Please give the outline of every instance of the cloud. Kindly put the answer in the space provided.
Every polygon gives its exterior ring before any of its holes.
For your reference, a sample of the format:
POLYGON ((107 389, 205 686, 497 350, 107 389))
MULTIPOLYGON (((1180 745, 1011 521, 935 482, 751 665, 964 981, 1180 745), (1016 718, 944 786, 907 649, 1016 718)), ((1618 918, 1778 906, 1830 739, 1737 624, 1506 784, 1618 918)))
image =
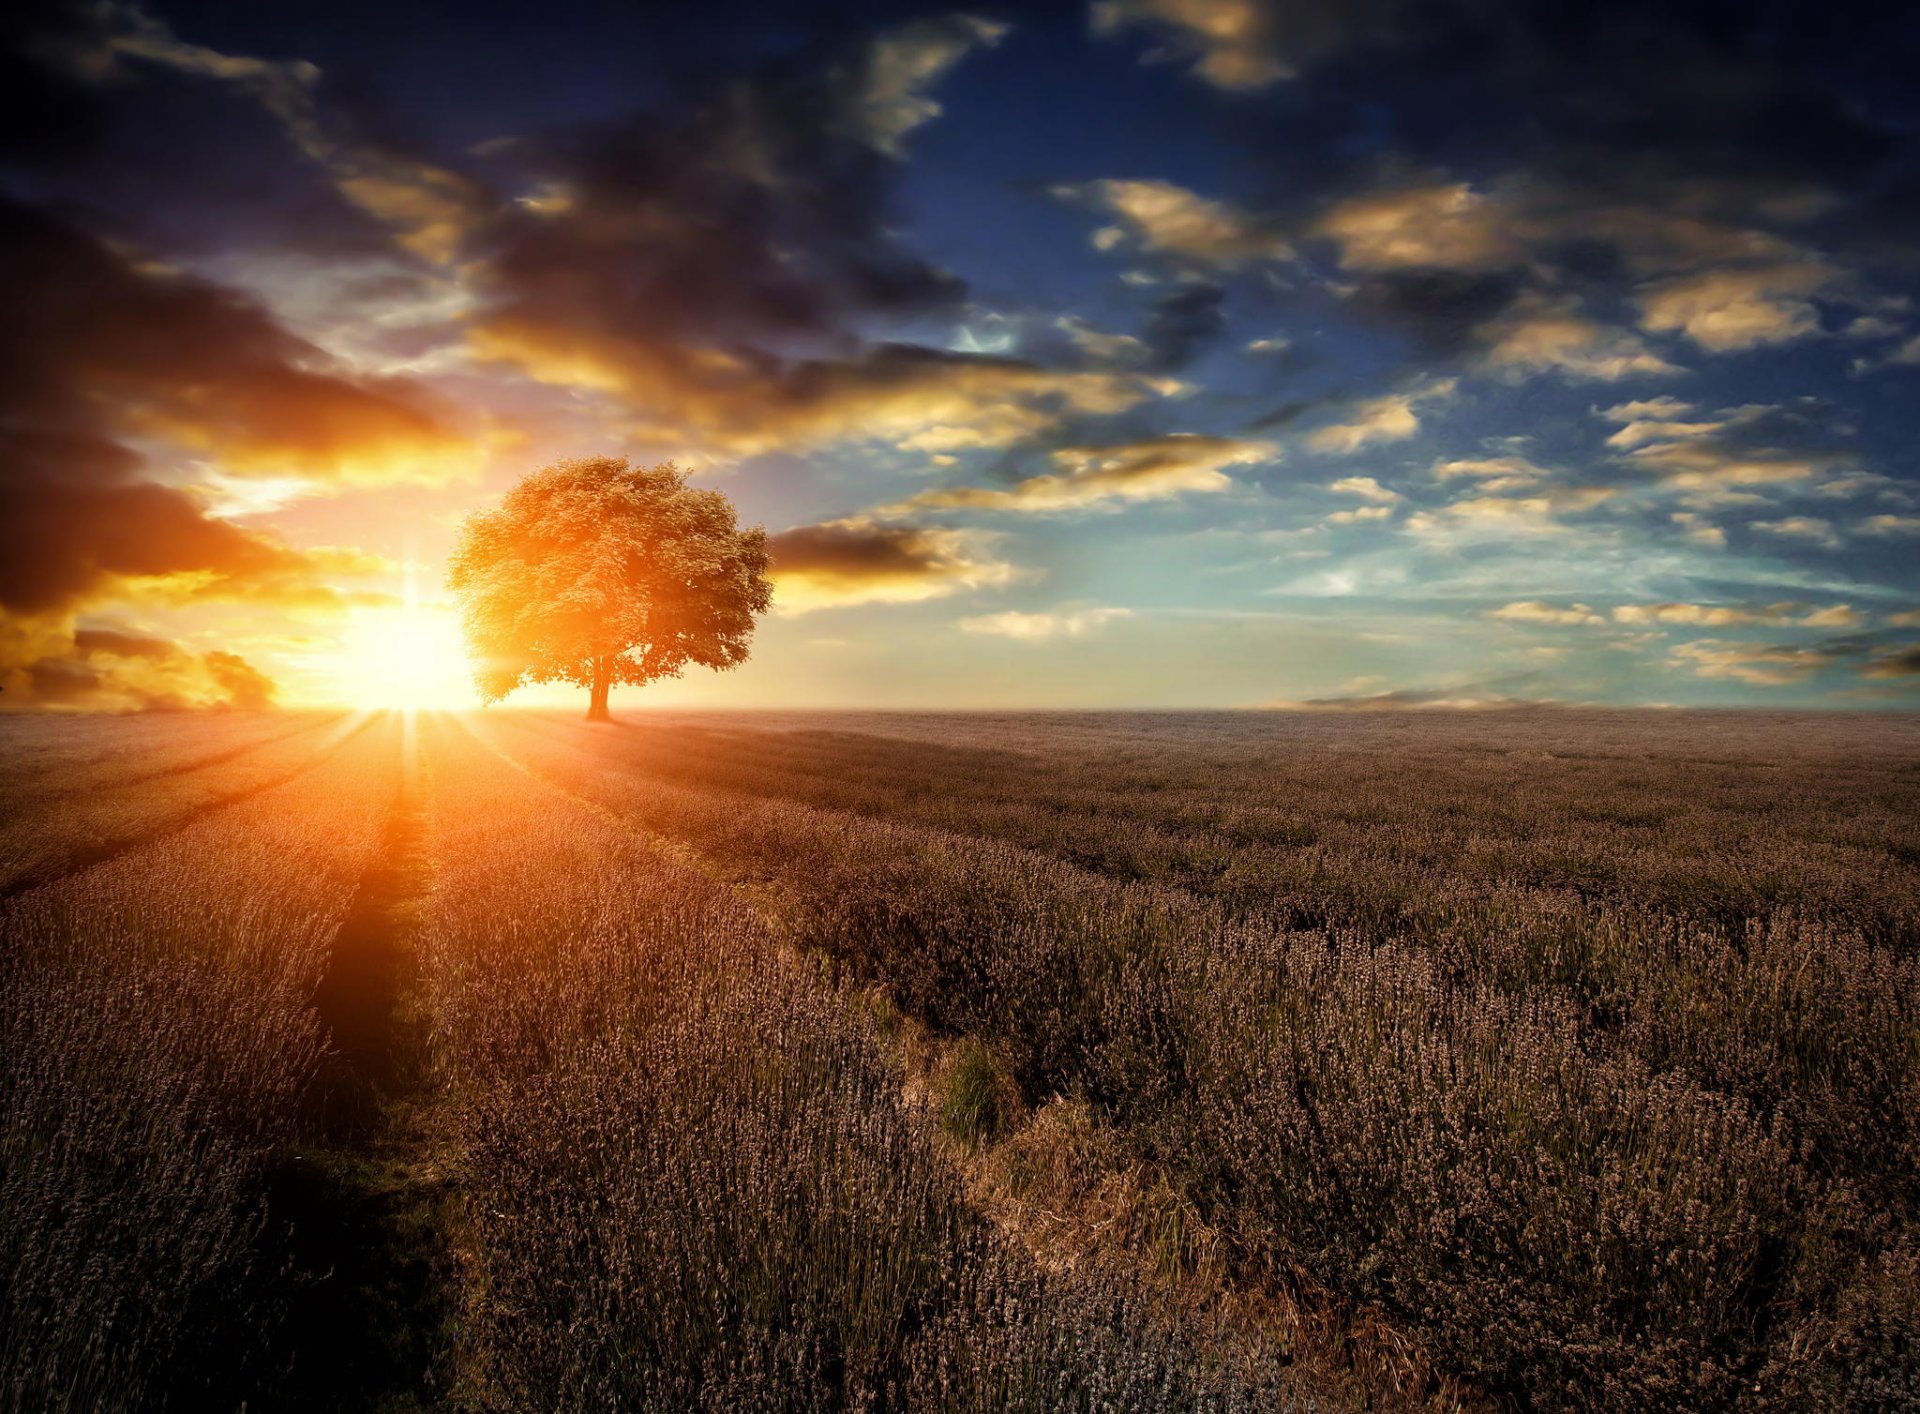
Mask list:
POLYGON ((1407 529, 1416 536, 1435 541, 1496 537, 1510 534, 1541 535, 1564 532, 1561 515, 1587 511, 1615 496, 1615 489, 1602 486, 1542 488, 1538 493, 1518 496, 1476 495, 1463 498, 1436 509, 1417 512, 1406 520, 1407 529))
POLYGON ((1394 513, 1392 506, 1380 505, 1370 505, 1334 512, 1327 516, 1324 523, 1328 525, 1348 525, 1384 521, 1391 518, 1394 513))
POLYGON ((1346 270, 1371 271, 1436 268, 1460 271, 1481 271, 1509 267, 1524 258, 1524 247, 1515 235, 1511 214, 1463 182, 1376 190, 1334 202, 1312 226, 1313 233, 1334 241, 1339 249, 1339 264, 1346 270))
POLYGON ((0 411, 26 425, 166 441, 212 461, 228 476, 289 475, 314 484, 442 483, 472 468, 472 442, 449 427, 419 388, 399 381, 356 379, 329 368, 325 353, 283 329, 262 307, 228 289, 135 258, 24 204, 0 199, 0 392, 0 411))
POLYGON ((1681 528, 1686 538, 1696 543, 1718 549, 1726 546, 1726 536, 1722 528, 1707 521, 1696 512, 1672 512, 1670 520, 1681 528))
POLYGON ((1692 404, 1670 396, 1663 395, 1653 398, 1623 402, 1596 411, 1596 415, 1606 420, 1622 423, 1631 423, 1646 420, 1673 420, 1685 416, 1693 410, 1692 404))
POLYGON ((0 634, 0 700, 12 707, 49 707, 92 710, 179 710, 210 707, 257 710, 273 705, 275 684, 243 657, 227 651, 194 652, 171 640, 110 625, 37 628, 14 620, 0 634))
POLYGON ((1768 344, 1790 342, 1820 331, 1819 312, 1807 297, 1822 291, 1834 282, 1834 273, 1822 264, 1810 261, 1757 267, 1709 269, 1653 285, 1638 296, 1642 327, 1653 332, 1680 332, 1710 352, 1740 351, 1768 344))
POLYGON ((943 425, 981 445, 1006 446, 1053 425, 1063 413, 1109 414, 1178 386, 1132 373, 1050 368, 1020 359, 889 341, 889 326, 963 309, 964 284, 906 247, 894 205, 901 139, 935 112, 926 88, 964 54, 998 39, 997 23, 959 16, 913 22, 869 42, 766 63, 747 76, 619 117, 489 144, 486 156, 549 201, 502 204, 471 241, 463 273, 475 300, 467 343, 482 362, 511 366, 540 382, 593 392, 617 408, 634 438, 733 455, 808 448, 846 439, 904 439, 943 425))
POLYGON ((1820 627, 1855 627, 1865 622, 1864 617, 1845 603, 1810 609, 1802 603, 1786 602, 1763 606, 1711 605, 1680 602, 1619 605, 1612 610, 1611 617, 1615 623, 1634 625, 1684 625, 1700 627, 1725 627, 1758 625, 1820 627))
POLYGON ((1113 621, 1132 617, 1133 610, 1120 607, 1098 607, 1068 611, 1042 612, 1007 611, 959 620, 962 630, 971 634, 1004 637, 1027 643, 1044 643, 1061 637, 1078 638, 1091 635, 1113 621))
POLYGON ((1862 676, 1872 679, 1902 679, 1920 675, 1920 644, 1912 644, 1894 648, 1872 656, 1861 668, 1862 676))
POLYGON ((1817 517, 1793 516, 1775 520, 1750 522, 1750 529, 1778 537, 1804 539, 1828 549, 1838 549, 1841 541, 1831 522, 1817 517))
POLYGON ((1442 460, 1435 463, 1431 475, 1442 481, 1473 477, 1482 492, 1497 493, 1529 487, 1549 478, 1552 473, 1521 455, 1490 458, 1442 460))
POLYGON ((1606 618, 1584 603, 1574 603, 1563 608, 1536 601, 1516 601, 1489 612, 1489 617, 1505 621, 1553 625, 1594 625, 1607 623, 1606 618))
POLYGON ((1158 301, 1150 312, 1142 337, 1150 353, 1150 367, 1161 370, 1177 370, 1185 367, 1225 329, 1226 321, 1223 306, 1225 290, 1211 283, 1192 281, 1158 301))
POLYGON ((1799 482, 1822 482, 1829 473, 1845 469, 1853 460, 1852 454, 1831 444, 1817 406, 1808 401, 1805 408, 1756 404, 1727 409, 1711 420, 1662 423, 1630 421, 1609 441, 1623 445, 1622 438, 1634 443, 1622 463, 1649 473, 1666 486, 1705 493, 1723 492, 1731 488, 1799 482))
POLYGON ((1797 621, 1803 626, 1845 628, 1859 627, 1867 623, 1867 616, 1845 604, 1836 604, 1809 612, 1797 621))
POLYGON ((1352 404, 1346 421, 1316 429, 1307 439, 1308 446, 1315 451, 1343 455, 1352 454, 1373 443, 1404 440, 1418 433, 1420 421, 1416 407, 1423 402, 1443 400, 1451 396, 1457 384, 1452 378, 1430 382, 1412 392, 1384 395, 1352 404))
POLYGON ((1012 565, 992 557, 980 535, 958 530, 881 524, 859 517, 795 528, 770 537, 769 548, 776 610, 787 615, 862 603, 907 603, 948 596, 966 589, 1009 583, 1018 573, 1012 565))
POLYGON ((880 513, 891 515, 919 509, 982 509, 1022 512, 1052 512, 1120 503, 1165 500, 1182 495, 1224 492, 1233 485, 1226 468, 1269 462, 1277 453, 1270 443, 1194 434, 1169 434, 1122 443, 1061 447, 1049 454, 1058 471, 1029 477, 1008 488, 955 487, 924 492, 880 513))
POLYGON ((1368 476, 1349 476, 1330 483, 1326 489, 1335 493, 1355 496, 1378 503, 1393 503, 1402 499, 1399 493, 1381 485, 1375 478, 1368 476))
POLYGON ((20 617, 64 613, 94 599, 137 594, 177 602, 217 599, 265 601, 291 608, 340 604, 345 598, 323 584, 324 576, 354 569, 323 555, 295 550, 274 539, 213 516, 188 492, 137 478, 138 459, 112 443, 77 435, 0 429, 0 608, 20 617))
POLYGON ((1161 39, 1161 46, 1148 52, 1146 60, 1184 62, 1206 83, 1231 92, 1255 90, 1295 76, 1302 66, 1356 40, 1389 36, 1402 6, 1389 0, 1348 0, 1348 4, 1318 0, 1297 0, 1283 5, 1261 0, 1095 0, 1090 15, 1096 35, 1112 35, 1142 27, 1161 39))
POLYGON ((942 108, 926 90, 975 49, 997 45, 1009 28, 1004 23, 962 13, 910 22, 875 39, 868 52, 864 74, 853 101, 858 129, 875 148, 892 156, 901 154, 904 136, 940 115, 942 108))
POLYGON ((1141 338, 1131 335, 1110 333, 1095 328, 1076 316, 1061 316, 1054 324, 1081 353, 1097 364, 1137 367, 1146 364, 1153 352, 1141 338))
POLYGON ((1730 679, 1761 686, 1781 686, 1798 684, 1849 654, 1850 648, 1834 645, 1794 646, 1759 646, 1709 639, 1676 645, 1668 659, 1673 666, 1691 669, 1699 678, 1730 679))
POLYGON ((1906 339, 1884 357, 1856 359, 1852 365, 1852 371, 1857 374, 1888 367, 1920 365, 1920 335, 1915 335, 1906 339))
POLYGON ((471 337, 478 357, 513 364, 538 381, 614 395, 630 412, 637 434, 739 455, 781 450, 797 451, 845 440, 891 441, 914 451, 1011 446, 1055 426, 1069 414, 1111 414, 1177 391, 1181 385, 1148 375, 1099 370, 1055 370, 1021 359, 884 343, 845 359, 805 359, 713 354, 648 343, 618 334, 603 337, 568 325, 494 321, 476 326, 471 337))
POLYGON ((1879 514, 1862 520, 1857 528, 1863 533, 1876 536, 1897 536, 1920 535, 1920 516, 1889 514, 1879 514))
POLYGON ((1531 298, 1518 301, 1512 309, 1481 327, 1476 335, 1488 345, 1480 357, 1481 368, 1511 378, 1554 372, 1573 378, 1613 381, 1632 376, 1680 374, 1686 371, 1657 356, 1639 339, 1626 331, 1604 326, 1580 314, 1574 301, 1531 298))
POLYGON ((1085 202, 1106 213, 1119 224, 1105 229, 1113 235, 1095 234, 1103 250, 1127 238, 1148 252, 1178 257, 1206 266, 1231 268, 1257 261, 1290 259, 1293 249, 1273 224, 1223 202, 1205 198, 1185 188, 1160 180, 1101 179, 1081 184, 1055 187, 1056 195, 1085 202))
POLYGON ((168 27, 133 4, 100 5, 94 13, 104 27, 93 62, 110 65, 128 59, 228 84, 253 100, 278 122, 295 148, 325 171, 342 198, 396 231, 397 244, 416 255, 443 265, 453 260, 465 240, 480 224, 491 201, 480 184, 455 172, 370 145, 343 139, 323 117, 314 97, 323 75, 318 67, 301 59, 278 61, 226 53, 181 41, 168 27))

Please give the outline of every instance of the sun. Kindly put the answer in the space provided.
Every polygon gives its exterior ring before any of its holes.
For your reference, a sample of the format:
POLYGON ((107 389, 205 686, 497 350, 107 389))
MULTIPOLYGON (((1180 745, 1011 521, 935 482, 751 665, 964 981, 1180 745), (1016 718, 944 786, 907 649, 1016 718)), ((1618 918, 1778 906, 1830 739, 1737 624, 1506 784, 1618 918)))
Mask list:
POLYGON ((457 620, 449 610, 420 602, 411 594, 399 605, 350 609, 334 669, 339 697, 354 706, 364 708, 453 708, 473 706, 476 698, 457 620))

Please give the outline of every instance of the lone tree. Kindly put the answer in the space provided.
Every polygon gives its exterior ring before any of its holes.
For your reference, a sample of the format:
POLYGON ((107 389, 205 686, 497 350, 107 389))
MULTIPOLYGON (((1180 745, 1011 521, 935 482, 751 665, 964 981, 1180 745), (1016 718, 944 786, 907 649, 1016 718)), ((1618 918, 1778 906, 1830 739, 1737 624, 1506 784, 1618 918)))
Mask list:
POLYGON ((688 662, 723 670, 746 660, 756 617, 770 607, 765 531, 738 528, 733 504, 719 492, 687 487, 685 473, 670 463, 644 469, 613 457, 564 461, 531 474, 509 491, 499 507, 466 518, 447 580, 460 603, 477 685, 485 702, 497 701, 523 684, 562 681, 590 687, 589 721, 607 721, 610 687, 678 676, 688 662))

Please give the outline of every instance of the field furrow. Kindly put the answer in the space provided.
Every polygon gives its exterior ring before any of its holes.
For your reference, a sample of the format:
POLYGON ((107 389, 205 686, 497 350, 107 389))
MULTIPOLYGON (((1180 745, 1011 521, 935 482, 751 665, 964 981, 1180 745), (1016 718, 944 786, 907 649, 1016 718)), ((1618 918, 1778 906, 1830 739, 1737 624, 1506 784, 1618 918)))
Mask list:
MULTIPOLYGON (((1911 866, 1894 866, 1876 897, 1792 849, 1800 790, 1782 789, 1724 865, 1740 899, 1628 901, 1495 873, 1418 914, 1349 908, 1340 926, 1302 930, 1184 887, 1125 880, 1001 842, 704 786, 698 773, 654 768, 675 749, 634 725, 611 732, 491 719, 480 727, 540 774, 795 900, 794 933, 884 986, 901 1007, 948 1037, 974 1037, 1007 1067, 1029 1105, 1057 1095, 1091 1104, 1229 1236, 1245 1273, 1306 1274, 1351 1298, 1381 1304, 1462 1372, 1530 1402, 1571 1387, 1600 1392, 1603 1402, 1678 1403, 1758 1385, 1792 1405, 1853 1379, 1853 1351, 1898 1361, 1849 1315, 1878 1302, 1920 1203, 1915 1174, 1920 1018, 1911 866)), ((1834 829, 1855 796, 1852 850, 1908 829, 1858 781, 1838 789, 1820 829, 1834 829)), ((1623 809, 1614 776, 1577 763, 1568 791, 1592 814, 1623 809)), ((1351 810, 1387 812, 1390 782, 1359 791, 1343 776, 1351 810)), ((1338 898, 1340 876, 1323 870, 1310 886, 1338 898)), ((1404 878, 1352 881, 1393 897, 1404 878)))
POLYGON ((377 840, 396 776, 398 728, 377 720, 300 769, 84 871, 0 903, 0 1088, 4 1186, 0 1188, 0 1389, 8 1408, 62 1410, 234 1407, 275 1387, 270 1335, 292 1292, 282 1253, 283 1218, 267 1203, 273 1164, 294 1133, 327 1038, 311 1001, 377 840))
POLYGON ((464 1358, 467 1398, 485 1407, 834 1408, 881 1405, 982 1410, 1022 1405, 1044 1388, 1048 1407, 1291 1407, 1299 1401, 1283 1363, 1247 1352, 1210 1354, 1124 1286, 1089 1277, 1046 1276, 973 1211, 922 1110, 910 1104, 860 995, 824 978, 733 890, 449 729, 431 749, 437 789, 429 827, 440 876, 428 913, 426 959, 437 1037, 459 1103, 472 1256, 464 1358))
POLYGON ((195 712, 141 714, 113 719, 112 728, 103 731, 101 719, 91 714, 0 714, 0 789, 29 797, 70 794, 128 784, 151 776, 195 769, 259 746, 325 726, 346 714, 338 710, 211 715, 195 712))
POLYGON ((221 753, 216 760, 183 770, 152 769, 132 781, 99 790, 66 790, 18 799, 16 812, 0 828, 0 899, 10 898, 89 869, 192 824, 203 817, 277 788, 326 760, 378 719, 329 717, 323 723, 236 751, 221 753))

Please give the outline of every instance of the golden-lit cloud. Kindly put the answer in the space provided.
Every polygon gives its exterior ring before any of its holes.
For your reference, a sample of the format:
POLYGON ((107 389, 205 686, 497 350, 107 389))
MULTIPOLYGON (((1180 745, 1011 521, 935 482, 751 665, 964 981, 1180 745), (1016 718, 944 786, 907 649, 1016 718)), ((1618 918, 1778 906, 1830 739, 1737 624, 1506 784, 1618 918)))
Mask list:
POLYGON ((114 24, 103 37, 103 57, 109 61, 130 59, 229 84, 250 97, 276 120, 296 148, 325 172, 342 198, 395 231, 399 246, 435 263, 448 264, 485 216, 490 201, 479 184, 453 171, 339 137, 323 118, 314 95, 323 75, 316 65, 300 59, 278 61, 225 53, 180 40, 167 26, 131 4, 101 7, 114 24))
POLYGON ((1394 513, 1394 507, 1387 505, 1368 505, 1330 513, 1325 519, 1324 524, 1331 525, 1350 525, 1384 521, 1390 519, 1394 513))
POLYGON ((1622 461, 1671 487, 1707 493, 1743 487, 1819 481, 1850 460, 1842 453, 1808 446, 1807 427, 1784 417, 1779 407, 1755 404, 1726 410, 1712 419, 1679 422, 1629 419, 1609 442, 1630 448, 1622 461))
POLYGON ((1622 425, 1607 437, 1607 445, 1623 451, 1651 443, 1709 436, 1723 430, 1726 425, 1723 421, 1692 419, 1693 405, 1670 397, 1622 403, 1600 411, 1598 416, 1622 425))
POLYGON ((1096 607, 1052 612, 1005 611, 993 614, 969 617, 958 621, 962 630, 975 635, 1002 637, 1025 643, 1042 643, 1061 638, 1083 638, 1095 633, 1114 621, 1133 617, 1133 611, 1120 607, 1096 607))
POLYGON ((1562 607, 1550 605, 1539 601, 1516 601, 1489 612, 1489 617, 1506 621, 1560 626, 1569 625, 1598 625, 1607 622, 1605 617, 1585 603, 1573 603, 1562 607))
POLYGON ((539 381, 614 395, 631 415, 637 432, 737 455, 809 448, 844 440, 887 441, 913 449, 934 451, 1013 445, 1057 424, 1067 414, 1113 414, 1181 389, 1173 379, 1101 370, 1052 370, 1021 359, 884 344, 847 360, 749 360, 716 351, 690 352, 565 326, 504 319, 477 325, 470 334, 476 355, 512 364, 539 381))
POLYGON ((1149 61, 1184 61, 1202 81, 1229 92, 1252 91, 1295 76, 1303 66, 1353 40, 1383 38, 1393 33, 1399 7, 1393 0, 1347 0, 1343 3, 1308 0, 1276 5, 1268 0, 1094 0, 1090 16, 1095 35, 1112 36, 1143 28, 1160 42, 1144 56, 1149 61))
POLYGON ((1688 511, 1673 512, 1670 517, 1671 522, 1680 528, 1685 537, 1695 543, 1718 549, 1725 548, 1726 536, 1723 528, 1707 520, 1699 513, 1688 511))
POLYGON ((1818 517, 1799 515, 1772 520, 1754 521, 1750 523, 1750 529, 1778 537, 1805 540, 1828 549, 1838 548, 1841 542, 1831 522, 1818 517))
POLYGON ((1059 471, 1030 477, 1008 488, 956 487, 923 492, 882 512, 893 515, 917 509, 980 509, 1035 513, 1089 508, 1120 503, 1164 500, 1187 494, 1218 493, 1233 486, 1226 468, 1270 462, 1277 454, 1271 443, 1191 434, 1171 434, 1115 444, 1056 448, 1050 456, 1059 471))
POLYGON ((1572 301, 1534 298, 1521 300, 1510 311, 1482 326, 1478 332, 1487 345, 1479 361, 1482 369, 1510 378, 1556 372, 1569 377, 1609 381, 1637 375, 1676 374, 1685 371, 1654 354, 1636 335, 1600 324, 1580 314, 1572 301))
POLYGON ((0 627, 0 697, 8 706, 97 710, 178 710, 214 707, 258 710, 274 704, 276 684, 240 655, 219 649, 197 653, 168 638, 107 624, 75 627, 71 623, 10 620, 0 627))
POLYGON ((0 252, 16 285, 8 306, 10 340, 34 352, 29 364, 9 371, 4 397, 24 423, 163 442, 208 461, 229 477, 284 476, 322 487, 336 484, 443 483, 474 467, 472 440, 452 427, 423 389, 394 379, 357 379, 331 367, 324 352, 289 332, 255 301, 207 281, 143 260, 26 206, 0 202, 0 252))
POLYGON ((948 596, 963 590, 1008 583, 1018 575, 1014 566, 992 556, 989 537, 963 530, 880 524, 858 517, 792 529, 769 538, 775 610, 788 616, 825 608, 866 603, 907 603, 948 596))
POLYGON ((1436 509, 1418 512, 1406 519, 1407 530, 1422 538, 1437 541, 1513 534, 1540 535, 1563 532, 1562 515, 1590 510, 1615 496, 1615 488, 1602 486, 1573 486, 1542 489, 1533 494, 1510 496, 1475 494, 1436 509))
POLYGON ((1676 645, 1669 658, 1674 666, 1692 670, 1699 678, 1730 679, 1761 686, 1784 686, 1800 683, 1835 661, 1835 654, 1819 647, 1759 646, 1709 639, 1676 645))
POLYGON ((964 13, 911 22, 874 39, 867 56, 866 71, 856 102, 860 124, 868 141, 881 152, 899 156, 907 134, 940 115, 942 108, 927 90, 973 50, 998 44, 1009 28, 1003 23, 964 13))
POLYGON ((1433 381, 1414 391, 1384 395, 1352 404, 1345 420, 1316 430, 1307 437, 1308 446, 1315 451, 1336 454, 1352 454, 1373 443, 1405 440, 1414 436, 1421 428, 1417 407, 1424 402, 1442 400, 1451 396, 1458 384, 1453 378, 1433 381))
POLYGON ((1834 272, 1815 260, 1747 268, 1707 269, 1653 285, 1639 296, 1642 326, 1652 332, 1679 332, 1711 352, 1728 352, 1799 339, 1820 330, 1819 312, 1808 298, 1832 284, 1834 272))
POLYGON ((1782 602, 1762 606, 1714 605, 1680 602, 1620 605, 1611 610, 1613 622, 1631 625, 1682 625, 1700 627, 1768 626, 1857 627, 1865 622, 1864 616, 1845 603, 1813 608, 1798 602, 1782 602))
POLYGON ((1327 490, 1339 494, 1352 495, 1375 503, 1388 504, 1402 500, 1400 494, 1380 484, 1375 478, 1368 476, 1348 476, 1330 483, 1327 490))
POLYGON ((1229 268, 1261 260, 1285 259, 1292 255, 1292 247, 1271 224, 1230 204, 1206 198, 1167 181, 1105 179, 1055 189, 1058 195, 1084 200, 1118 223, 1096 234, 1096 243, 1104 249, 1128 239, 1150 252, 1184 258, 1205 265, 1229 268))
POLYGON ((1524 247, 1516 237, 1512 213, 1464 183, 1446 183, 1379 190, 1345 198, 1328 209, 1312 227, 1313 232, 1337 243, 1341 267, 1351 270, 1376 271, 1426 267, 1470 271, 1505 267, 1524 257, 1524 247))
POLYGON ((1532 486, 1549 478, 1550 472, 1527 458, 1511 454, 1503 457, 1441 460, 1433 465, 1432 474, 1437 480, 1445 481, 1467 478, 1473 479, 1482 493, 1497 494, 1532 486))

